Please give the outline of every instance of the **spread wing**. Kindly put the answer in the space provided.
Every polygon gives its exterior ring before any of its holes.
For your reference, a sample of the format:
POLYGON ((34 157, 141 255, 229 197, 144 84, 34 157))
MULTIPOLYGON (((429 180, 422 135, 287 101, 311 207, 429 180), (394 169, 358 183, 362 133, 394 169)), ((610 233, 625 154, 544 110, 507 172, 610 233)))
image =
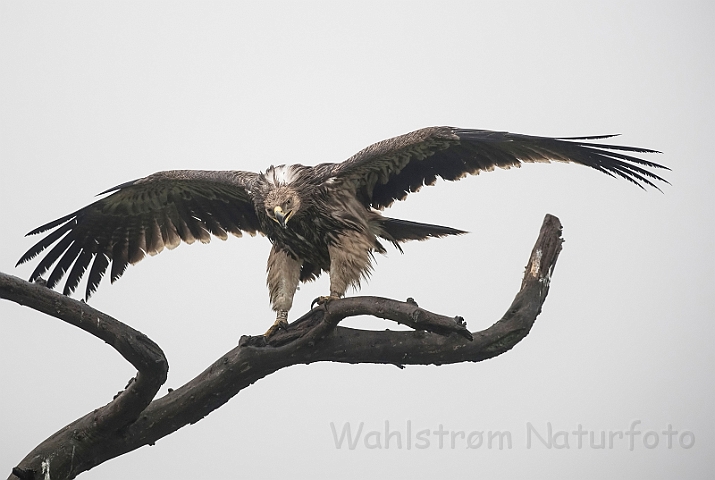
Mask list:
POLYGON ((53 288, 69 270, 63 293, 67 295, 75 290, 91 262, 85 298, 92 296, 111 261, 111 277, 112 283, 122 275, 128 264, 135 264, 144 258, 146 254, 154 255, 166 248, 173 249, 183 242, 192 243, 197 240, 208 244, 211 234, 225 240, 228 232, 240 237, 243 231, 253 234, 260 230, 249 189, 257 175, 249 172, 231 171, 166 171, 120 185, 102 193, 114 193, 75 212, 40 227, 27 234, 32 235, 55 229, 26 252, 19 261, 18 265, 32 259, 54 244, 41 260, 30 277, 30 281, 36 280, 57 262, 47 281, 47 287, 53 288))
POLYGON ((668 168, 633 156, 629 152, 648 153, 660 153, 649 149, 593 143, 588 141, 606 138, 613 136, 559 138, 540 137, 483 130, 472 130, 449 127, 430 127, 376 143, 362 150, 344 162, 337 164, 323 164, 315 167, 324 182, 348 184, 364 203, 378 209, 382 209, 418 190, 424 185, 432 185, 438 177, 452 181, 460 179, 467 175, 500 168, 520 167, 521 163, 560 161, 582 164, 612 176, 620 176, 643 188, 647 185, 659 189, 652 181, 668 182, 646 168, 668 168))

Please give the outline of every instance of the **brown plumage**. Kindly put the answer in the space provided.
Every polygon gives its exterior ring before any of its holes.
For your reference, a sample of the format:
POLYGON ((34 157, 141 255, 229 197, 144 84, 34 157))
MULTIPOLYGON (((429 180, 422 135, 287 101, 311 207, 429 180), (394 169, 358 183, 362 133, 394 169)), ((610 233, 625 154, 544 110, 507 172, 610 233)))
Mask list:
POLYGON ((665 180, 647 169, 667 167, 632 156, 630 152, 659 153, 648 149, 591 143, 607 137, 551 138, 447 127, 431 127, 373 144, 342 163, 321 164, 313 167, 298 165, 271 166, 265 173, 234 171, 165 171, 109 189, 110 195, 73 213, 31 231, 32 235, 55 229, 26 252, 17 264, 26 262, 55 244, 39 263, 29 279, 36 280, 53 267, 46 284, 52 289, 68 271, 63 294, 71 294, 89 268, 85 297, 92 295, 109 265, 111 281, 117 280, 129 265, 183 242, 209 242, 212 234, 225 240, 229 233, 236 235, 262 233, 272 242, 267 279, 272 307, 277 313, 277 324, 286 320, 298 282, 312 280, 325 271, 331 276, 330 297, 342 297, 349 286, 357 286, 372 270, 373 252, 385 253, 381 238, 398 247, 400 242, 465 233, 452 228, 387 218, 378 212, 439 178, 452 181, 483 171, 520 166, 524 162, 571 162, 589 166, 609 175, 622 177, 638 185, 659 188, 652 182, 665 180))

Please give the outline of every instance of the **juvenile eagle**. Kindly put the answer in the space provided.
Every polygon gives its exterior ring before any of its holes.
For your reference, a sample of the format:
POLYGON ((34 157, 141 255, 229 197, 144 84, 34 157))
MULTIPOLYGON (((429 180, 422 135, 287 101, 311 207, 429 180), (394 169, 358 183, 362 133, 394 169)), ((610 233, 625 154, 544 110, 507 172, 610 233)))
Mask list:
POLYGON ((63 293, 72 294, 89 266, 86 299, 95 291, 110 262, 112 283, 120 277, 128 265, 176 246, 182 241, 209 243, 212 234, 225 240, 228 233, 241 237, 242 232, 265 234, 273 245, 267 263, 267 282, 271 304, 278 317, 267 335, 286 322, 298 284, 315 279, 324 271, 330 275, 330 298, 342 297, 350 285, 356 287, 372 270, 373 252, 385 253, 381 238, 399 248, 401 242, 466 233, 453 228, 389 218, 378 212, 423 186, 434 184, 438 177, 452 181, 483 171, 520 166, 522 162, 571 162, 585 165, 612 176, 620 176, 643 188, 665 180, 645 168, 668 168, 621 152, 659 153, 650 149, 592 143, 588 141, 610 137, 547 138, 500 132, 434 126, 376 143, 341 163, 325 163, 311 167, 298 164, 271 166, 263 174, 241 171, 164 171, 102 191, 112 194, 66 216, 29 231, 28 236, 55 229, 27 251, 17 265, 35 257, 56 242, 30 275, 30 282, 38 279, 56 263, 46 283, 52 289, 69 270, 63 293))

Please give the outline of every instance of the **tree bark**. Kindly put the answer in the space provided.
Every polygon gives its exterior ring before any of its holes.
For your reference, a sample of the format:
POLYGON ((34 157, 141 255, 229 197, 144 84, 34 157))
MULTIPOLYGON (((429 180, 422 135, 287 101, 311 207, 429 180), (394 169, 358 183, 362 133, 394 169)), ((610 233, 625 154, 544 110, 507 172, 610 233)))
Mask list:
POLYGON ((243 336, 237 347, 228 352, 191 381, 161 398, 153 399, 167 377, 168 363, 161 349, 143 334, 82 302, 70 298, 37 284, 32 284, 0 272, 0 297, 25 305, 76 326, 108 343, 137 369, 137 375, 112 401, 61 429, 36 447, 13 469, 9 479, 69 479, 105 461, 154 442, 186 425, 197 422, 254 382, 286 366, 324 361, 405 365, 476 362, 499 355, 509 350, 529 333, 548 293, 551 276, 562 245, 561 224, 556 217, 547 214, 528 262, 520 290, 504 316, 486 330, 470 333, 461 317, 452 318, 432 313, 418 307, 412 298, 405 302, 375 297, 355 297, 335 300, 315 308, 270 338, 243 336), (345 318, 358 315, 371 315, 409 326, 416 331, 367 331, 336 326, 345 318))

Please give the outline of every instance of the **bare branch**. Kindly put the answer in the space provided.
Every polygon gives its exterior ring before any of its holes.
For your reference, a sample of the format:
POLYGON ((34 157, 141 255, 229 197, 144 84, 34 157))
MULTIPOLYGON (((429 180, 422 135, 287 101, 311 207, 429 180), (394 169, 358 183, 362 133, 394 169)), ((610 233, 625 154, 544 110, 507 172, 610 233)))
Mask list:
POLYGON ((555 216, 547 215, 529 260, 520 290, 504 316, 485 331, 470 333, 461 317, 450 318, 423 310, 411 299, 405 302, 373 297, 357 297, 335 300, 312 310, 266 341, 264 337, 242 337, 237 347, 228 352, 193 380, 163 397, 151 401, 166 378, 168 366, 162 351, 143 334, 81 302, 76 301, 43 287, 0 273, 0 297, 25 305, 68 322, 109 343, 139 370, 135 380, 126 390, 107 405, 66 426, 39 445, 14 469, 10 479, 44 479, 43 468, 49 470, 53 479, 69 479, 107 460, 154 442, 188 424, 195 423, 256 381, 286 366, 323 361, 350 363, 417 364, 442 364, 484 360, 508 351, 529 333, 547 295, 551 276, 561 248, 561 224, 555 216), (336 326, 345 318, 358 315, 371 315, 409 326, 417 331, 366 331, 336 326))
POLYGON ((34 450, 21 464, 31 463, 29 467, 18 467, 12 472, 20 478, 31 478, 42 473, 42 463, 49 464, 52 471, 72 472, 78 464, 77 459, 88 437, 92 443, 100 443, 105 436, 112 435, 135 420, 152 400, 167 377, 168 363, 160 347, 143 334, 82 302, 71 299, 41 285, 26 282, 16 277, 0 273, 0 296, 62 320, 83 330, 108 343, 138 370, 136 377, 108 404, 79 419, 53 435, 34 450))

